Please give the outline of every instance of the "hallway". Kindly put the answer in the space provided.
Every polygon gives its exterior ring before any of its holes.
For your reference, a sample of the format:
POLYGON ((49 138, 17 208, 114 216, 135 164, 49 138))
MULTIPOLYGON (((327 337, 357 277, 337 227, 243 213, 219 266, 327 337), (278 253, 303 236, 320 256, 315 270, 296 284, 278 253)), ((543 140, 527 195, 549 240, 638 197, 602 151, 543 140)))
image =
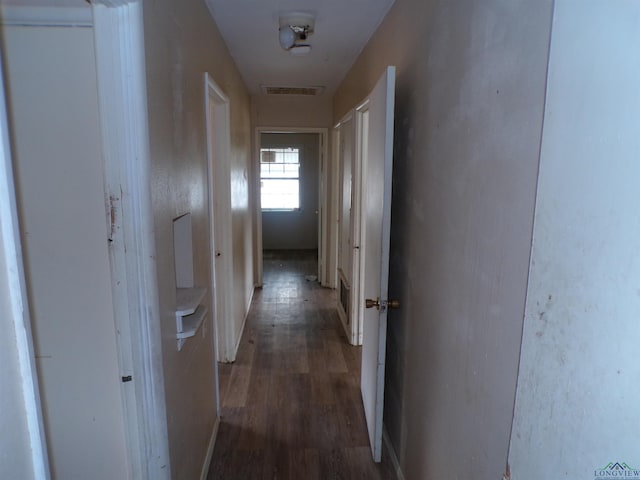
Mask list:
POLYGON ((335 290, 321 288, 315 280, 307 279, 317 273, 316 251, 287 251, 286 253, 264 252, 264 288, 256 291, 235 363, 220 365, 222 419, 210 469, 208 480, 223 479, 356 479, 379 480, 396 478, 387 457, 379 466, 373 463, 360 399, 359 382, 360 348, 348 345, 335 310, 335 290))

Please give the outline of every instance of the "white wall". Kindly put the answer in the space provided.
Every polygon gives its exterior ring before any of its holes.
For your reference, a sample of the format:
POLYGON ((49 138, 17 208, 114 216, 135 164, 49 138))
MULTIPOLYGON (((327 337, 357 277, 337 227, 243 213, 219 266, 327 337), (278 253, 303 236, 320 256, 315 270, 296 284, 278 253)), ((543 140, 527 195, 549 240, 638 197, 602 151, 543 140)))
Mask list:
POLYGON ((291 212, 279 211, 262 211, 262 222, 263 249, 318 249, 318 215, 319 205, 318 201, 319 179, 319 155, 320 151, 319 134, 285 133, 263 133, 261 137, 261 148, 286 148, 290 146, 300 148, 300 209, 291 212))
POLYGON ((406 480, 431 480, 449 478, 493 480, 500 478, 505 469, 511 428, 524 309, 544 99, 547 58, 552 2, 510 1, 493 0, 444 2, 427 0, 397 0, 343 82, 334 99, 335 122, 367 94, 388 64, 397 65, 390 285, 390 297, 399 299, 402 307, 389 312, 384 422, 406 480))
POLYGON ((0 317, 0 327, 4 333, 0 336, 0 388, 2 392, 0 396, 0 431, 5 432, 0 438, 0 478, 14 479, 36 480, 31 462, 31 447, 28 432, 25 392, 23 390, 22 381, 18 358, 18 348, 14 324, 16 320, 12 315, 12 292, 9 285, 9 273, 6 256, 7 250, 0 236, 0 309, 3 313, 0 317))
POLYGON ((52 474, 54 479, 101 479, 128 478, 128 469, 110 281, 103 181, 101 162, 93 33, 87 28, 3 27, 6 62, 7 86, 18 201, 26 274, 52 474))
POLYGON ((38 475, 43 478, 47 475, 42 448, 44 444, 38 416, 39 402, 37 395, 37 380, 35 376, 32 339, 31 335, 21 253, 17 215, 12 163, 9 141, 3 78, 0 72, 0 313, 0 328, 3 333, 0 337, 0 389, 3 393, 0 397, 0 431, 12 433, 0 436, 0 478, 17 478, 27 480, 36 480, 38 475), (30 434, 30 421, 33 430, 30 434))
POLYGON ((594 471, 612 462, 625 462, 632 467, 639 468, 638 433, 640 429, 640 366, 637 351, 640 340, 640 251, 639 247, 640 223, 640 134, 640 58, 637 53, 640 42, 640 4, 629 0, 556 0, 555 7, 538 194, 518 391, 510 454, 512 479, 550 478, 583 479, 594 478, 594 471))
POLYGON ((204 465, 215 422, 214 359, 211 315, 207 316, 202 333, 188 340, 181 351, 177 351, 175 337, 175 272, 173 258, 172 220, 183 213, 192 212, 195 285, 210 287, 210 275, 212 260, 209 249, 209 232, 204 73, 208 72, 230 101, 230 165, 232 219, 232 251, 221 251, 222 255, 233 256, 233 273, 231 277, 216 279, 232 283, 233 301, 233 318, 229 319, 233 326, 235 337, 239 338, 253 290, 253 237, 249 183, 251 174, 249 164, 251 143, 250 130, 250 98, 232 59, 203 1, 144 0, 143 5, 148 97, 152 195, 163 345, 163 356, 172 478, 181 479, 198 478, 204 465))

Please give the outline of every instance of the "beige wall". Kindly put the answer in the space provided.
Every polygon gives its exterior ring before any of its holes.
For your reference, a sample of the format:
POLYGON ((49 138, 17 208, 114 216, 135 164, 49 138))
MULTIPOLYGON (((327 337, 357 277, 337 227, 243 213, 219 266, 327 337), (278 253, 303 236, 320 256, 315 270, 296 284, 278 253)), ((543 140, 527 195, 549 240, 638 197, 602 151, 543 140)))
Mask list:
POLYGON ((331 98, 325 94, 315 97, 287 96, 271 96, 261 95, 252 97, 252 124, 256 127, 292 127, 327 128, 331 126, 332 118, 332 105, 331 98))
POLYGON ((241 78, 203 1, 189 0, 178 2, 168 0, 144 1, 144 19, 152 175, 152 196, 158 260, 158 279, 163 340, 163 353, 172 477, 178 479, 199 478, 215 419, 213 368, 214 362, 211 317, 205 319, 206 336, 199 334, 186 342, 181 351, 177 351, 175 339, 175 282, 172 239, 172 219, 186 212, 192 212, 196 285, 207 286, 210 282, 210 265, 207 193, 207 163, 204 100, 204 73, 209 72, 215 81, 229 98, 231 109, 231 192, 233 231, 233 276, 220 281, 233 281, 235 325, 241 326, 248 308, 253 286, 251 219, 249 215, 250 100, 241 78))
POLYGON ((499 479, 504 472, 511 428, 523 318, 541 132, 549 33, 551 22, 551 2, 503 2, 498 0, 449 2, 397 0, 344 81, 334 99, 334 122, 365 96, 388 64, 397 65, 390 288, 390 297, 400 299, 402 308, 389 314, 384 421, 406 480, 449 478, 499 479))

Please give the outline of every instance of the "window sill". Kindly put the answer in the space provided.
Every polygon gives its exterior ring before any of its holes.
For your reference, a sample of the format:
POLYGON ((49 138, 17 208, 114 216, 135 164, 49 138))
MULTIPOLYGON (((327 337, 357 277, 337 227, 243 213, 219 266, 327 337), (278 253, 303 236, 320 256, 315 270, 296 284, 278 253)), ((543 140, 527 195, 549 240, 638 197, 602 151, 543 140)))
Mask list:
POLYGON ((298 212, 302 209, 298 208, 292 209, 288 209, 282 208, 284 209, 262 209, 261 211, 264 213, 289 213, 298 212))

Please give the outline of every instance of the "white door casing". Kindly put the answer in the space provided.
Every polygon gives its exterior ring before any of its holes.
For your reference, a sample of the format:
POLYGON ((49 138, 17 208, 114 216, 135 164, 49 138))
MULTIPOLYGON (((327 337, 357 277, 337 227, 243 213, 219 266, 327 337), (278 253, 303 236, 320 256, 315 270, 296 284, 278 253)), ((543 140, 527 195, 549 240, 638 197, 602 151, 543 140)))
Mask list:
POLYGON ((361 389, 366 420, 374 461, 380 462, 382 446, 384 384, 386 341, 391 203, 391 183, 393 156, 393 124, 395 80, 395 67, 389 66, 369 96, 357 110, 361 114, 363 142, 367 149, 363 156, 363 188, 361 244, 363 291, 365 298, 379 301, 379 308, 368 308, 363 311, 363 337, 361 389))
POLYGON ((361 216, 362 208, 362 170, 363 156, 366 155, 367 147, 363 130, 368 115, 366 110, 351 110, 335 128, 338 134, 339 146, 337 153, 340 182, 339 191, 338 242, 338 270, 341 293, 343 295, 343 284, 348 290, 348 305, 342 305, 343 297, 338 298, 338 312, 351 345, 362 345, 363 291, 361 282, 362 274, 361 216))
POLYGON ((121 384, 127 430, 127 449, 129 456, 131 478, 162 480, 170 478, 169 449, 161 345, 154 231, 149 182, 150 164, 142 5, 140 1, 116 0, 94 0, 91 5, 93 13, 103 158, 105 171, 105 187, 110 220, 109 247, 115 320, 118 327, 118 345, 122 377, 131 375, 132 380, 121 384))
POLYGON ((353 286, 352 269, 353 243, 351 236, 352 208, 353 158, 353 143, 355 138, 354 123, 354 114, 351 110, 334 128, 337 145, 335 150, 338 177, 337 224, 337 260, 336 265, 338 276, 338 291, 337 311, 350 344, 357 344, 357 338, 354 334, 352 309, 353 305, 352 284, 353 286))

